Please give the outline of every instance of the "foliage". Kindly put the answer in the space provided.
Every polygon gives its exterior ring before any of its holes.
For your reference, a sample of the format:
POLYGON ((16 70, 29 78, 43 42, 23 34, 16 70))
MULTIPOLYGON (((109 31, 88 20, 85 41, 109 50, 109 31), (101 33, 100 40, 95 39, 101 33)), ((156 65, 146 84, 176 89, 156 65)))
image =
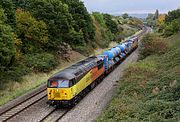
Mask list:
POLYGON ((117 23, 116 22, 112 20, 112 16, 108 14, 103 14, 103 15, 106 25, 112 33, 116 34, 118 30, 117 25, 117 23))
POLYGON ((92 20, 83 2, 79 0, 62 0, 64 3, 68 5, 69 11, 71 13, 73 20, 73 26, 75 31, 78 32, 82 33, 83 31, 83 36, 86 43, 90 40, 94 39, 95 34, 94 30, 95 32, 92 20))
POLYGON ((43 72, 47 72, 53 69, 57 64, 55 59, 53 55, 52 54, 44 53, 39 53, 35 54, 29 54, 25 55, 25 62, 27 66, 28 67, 32 68, 32 70, 43 72))
POLYGON ((143 23, 142 20, 141 20, 137 18, 130 18, 128 22, 128 24, 138 28, 139 29, 141 29, 143 27, 143 23))
POLYGON ((67 43, 68 43, 71 41, 67 39, 69 33, 71 32, 72 28, 72 17, 68 9, 69 9, 67 4, 65 4, 58 0, 32 0, 28 6, 29 7, 28 10, 39 20, 43 20, 47 25, 48 26, 49 38, 51 41, 48 42, 47 46, 52 50, 57 49, 57 48, 63 41, 67 43))
POLYGON ((159 14, 158 21, 158 25, 163 25, 165 22, 165 17, 166 15, 165 14, 161 14, 160 16, 159 14))
POLYGON ((42 50, 48 42, 48 33, 46 24, 42 21, 38 21, 33 17, 32 17, 30 13, 19 9, 16 12, 17 30, 18 30, 17 34, 20 39, 21 43, 20 44, 16 44, 19 49, 24 53, 37 52, 37 50, 42 50))
POLYGON ((166 24, 164 30, 164 34, 163 32, 164 36, 168 37, 166 36, 170 36, 180 31, 180 18, 178 19, 173 20, 170 24, 166 24))
POLYGON ((3 10, 1 8, 0 10, 0 19, 1 17, 0 24, 0 71, 8 70, 7 69, 8 67, 12 65, 16 51, 15 48, 14 39, 11 27, 9 25, 5 24, 5 23, 7 19, 5 15, 3 10))
POLYGON ((165 23, 171 23, 173 20, 178 19, 180 18, 180 9, 176 9, 178 10, 169 11, 168 14, 169 15, 166 15, 165 19, 165 23))
POLYGON ((6 23, 10 25, 11 27, 15 28, 16 24, 15 13, 15 7, 12 1, 13 0, 1 0, 0 4, 0 8, 3 8, 5 14, 7 18, 6 23))
POLYGON ((147 18, 146 19, 147 25, 151 27, 155 27, 156 25, 156 20, 155 22, 154 17, 155 19, 154 14, 148 14, 147 18))
POLYGON ((92 18, 95 28, 96 28, 95 39, 96 44, 94 45, 99 46, 102 48, 105 48, 109 46, 109 44, 113 39, 114 41, 114 34, 108 29, 104 19, 103 14, 97 13, 99 12, 95 12, 92 14, 92 18))
POLYGON ((129 15, 126 13, 125 13, 121 16, 125 19, 129 18, 129 15))
POLYGON ((16 9, 22 8, 20 9, 26 9, 28 6, 31 0, 12 0, 14 4, 16 9))
POLYGON ((170 36, 180 31, 180 9, 176 9, 178 10, 175 10, 168 12, 168 15, 166 15, 165 20, 165 22, 163 26, 161 27, 165 30, 164 31, 163 35, 167 37, 168 36, 170 36))
POLYGON ((106 23, 104 19, 103 14, 102 14, 98 12, 93 12, 92 14, 97 22, 103 27, 106 28, 106 26, 107 28, 106 23))
POLYGON ((154 20, 157 20, 159 16, 159 12, 157 8, 154 16, 154 20))
POLYGON ((170 39, 167 41, 172 45, 169 47, 169 51, 161 55, 152 55, 143 60, 139 61, 139 62, 132 65, 127 69, 124 75, 119 82, 117 94, 109 105, 104 113, 98 118, 97 122, 107 122, 112 121, 110 122, 129 121, 167 121, 176 122, 180 120, 180 109, 179 105, 180 103, 180 91, 178 90, 180 87, 180 66, 179 62, 180 58, 180 50, 179 46, 180 42, 179 40, 179 36, 175 35, 177 36, 173 41, 170 39))
POLYGON ((165 41, 161 38, 156 35, 152 34, 147 34, 149 35, 144 36, 141 42, 141 46, 140 53, 141 54, 140 58, 145 58, 150 55, 157 54, 162 54, 166 52, 167 50, 167 45, 165 41))

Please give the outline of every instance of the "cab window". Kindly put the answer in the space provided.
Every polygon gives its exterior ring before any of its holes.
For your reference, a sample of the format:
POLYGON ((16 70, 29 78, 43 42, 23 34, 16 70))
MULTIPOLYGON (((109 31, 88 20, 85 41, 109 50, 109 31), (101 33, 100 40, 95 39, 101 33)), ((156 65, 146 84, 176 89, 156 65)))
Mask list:
POLYGON ((49 87, 56 88, 58 86, 58 82, 56 81, 49 81, 48 86, 49 87))
POLYGON ((58 88, 68 88, 69 86, 69 81, 67 80, 58 80, 58 88))
POLYGON ((69 81, 69 87, 71 87, 75 85, 76 84, 76 80, 74 79, 73 79, 69 81))

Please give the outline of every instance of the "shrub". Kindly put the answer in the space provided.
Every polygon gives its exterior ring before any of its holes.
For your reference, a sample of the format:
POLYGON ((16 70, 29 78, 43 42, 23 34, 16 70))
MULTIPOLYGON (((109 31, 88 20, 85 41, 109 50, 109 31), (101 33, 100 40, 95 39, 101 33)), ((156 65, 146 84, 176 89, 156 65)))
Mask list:
POLYGON ((148 34, 142 39, 141 43, 140 56, 141 60, 142 59, 150 55, 158 54, 159 55, 165 53, 168 48, 168 46, 166 42, 161 38, 156 35, 152 34, 148 34))
POLYGON ((26 65, 32 69, 36 71, 47 72, 53 69, 57 64, 57 63, 54 56, 52 54, 46 53, 42 53, 40 54, 29 54, 25 56, 26 65))

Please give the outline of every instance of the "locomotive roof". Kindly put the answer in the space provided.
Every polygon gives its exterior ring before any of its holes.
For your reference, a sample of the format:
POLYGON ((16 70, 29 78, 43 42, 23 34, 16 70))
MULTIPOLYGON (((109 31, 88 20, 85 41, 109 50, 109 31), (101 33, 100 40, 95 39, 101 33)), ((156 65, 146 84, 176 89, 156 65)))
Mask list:
POLYGON ((70 80, 87 71, 97 65, 97 59, 99 59, 95 56, 91 56, 93 57, 90 57, 75 64, 57 73, 50 78, 51 79, 62 79, 60 78, 70 80))

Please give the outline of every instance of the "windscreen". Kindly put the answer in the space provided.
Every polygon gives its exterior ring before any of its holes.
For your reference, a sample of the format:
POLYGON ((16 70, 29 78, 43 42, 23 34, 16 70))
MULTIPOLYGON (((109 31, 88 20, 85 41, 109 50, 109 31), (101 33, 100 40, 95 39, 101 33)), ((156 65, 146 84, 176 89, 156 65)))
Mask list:
POLYGON ((55 88, 68 88, 69 86, 69 81, 67 80, 52 80, 54 81, 49 81, 48 83, 48 87, 55 88))
POLYGON ((65 88, 69 87, 69 81, 67 80, 58 80, 58 87, 61 88, 65 88))

